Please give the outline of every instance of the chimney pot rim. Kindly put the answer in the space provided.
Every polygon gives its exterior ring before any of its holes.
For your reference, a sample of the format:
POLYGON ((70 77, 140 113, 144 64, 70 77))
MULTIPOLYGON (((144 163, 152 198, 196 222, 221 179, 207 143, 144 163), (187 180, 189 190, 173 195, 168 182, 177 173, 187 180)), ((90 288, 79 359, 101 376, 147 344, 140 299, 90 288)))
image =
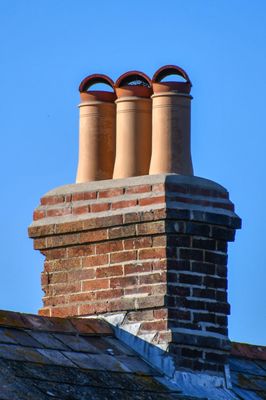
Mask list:
POLYGON ((116 99, 117 96, 116 96, 115 92, 103 91, 94 90, 90 90, 85 92, 80 92, 80 94, 81 106, 83 103, 95 101, 102 102, 108 102, 113 103, 116 99))

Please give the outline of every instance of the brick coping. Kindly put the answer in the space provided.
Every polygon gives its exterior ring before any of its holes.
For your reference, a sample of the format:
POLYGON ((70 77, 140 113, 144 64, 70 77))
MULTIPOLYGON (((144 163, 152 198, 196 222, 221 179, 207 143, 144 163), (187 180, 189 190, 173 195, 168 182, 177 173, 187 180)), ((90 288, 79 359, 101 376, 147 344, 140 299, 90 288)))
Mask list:
POLYGON ((115 179, 96 181, 85 183, 69 184, 58 187, 46 193, 43 197, 49 196, 62 195, 70 193, 77 193, 85 191, 92 191, 101 189, 112 189, 118 187, 129 187, 133 186, 149 184, 150 185, 162 183, 171 183, 183 185, 188 185, 198 187, 202 189, 218 191, 222 193, 227 194, 227 190, 222 186, 214 181, 199 177, 195 176, 190 176, 174 174, 159 174, 157 175, 147 175, 135 177, 131 177, 123 179, 115 179))

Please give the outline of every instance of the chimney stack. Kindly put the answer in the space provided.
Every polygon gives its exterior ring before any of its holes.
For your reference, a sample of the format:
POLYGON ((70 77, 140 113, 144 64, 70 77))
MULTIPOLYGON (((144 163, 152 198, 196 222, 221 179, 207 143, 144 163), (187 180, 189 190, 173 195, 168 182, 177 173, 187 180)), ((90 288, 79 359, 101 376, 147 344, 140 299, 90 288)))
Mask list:
POLYGON ((107 76, 98 74, 94 74, 87 77, 82 81, 79 88, 81 103, 79 104, 80 112, 79 147, 79 157, 76 183, 108 179, 112 179, 115 154, 115 120, 116 116, 115 109, 115 102, 116 97, 115 92, 87 90, 92 86, 98 83, 106 84, 113 89, 113 81, 107 76))
MULTIPOLYGON (((133 176, 147 173, 149 167, 151 124, 151 106, 149 80, 143 73, 128 73, 119 78, 115 86, 117 94, 117 146, 114 177, 126 178, 74 184, 54 189, 41 198, 41 203, 34 212, 34 220, 29 229, 29 236, 34 239, 34 246, 45 256, 44 269, 42 274, 43 306, 40 311, 40 315, 66 317, 71 316, 100 316, 117 322, 120 331, 128 332, 127 340, 139 338, 148 345, 147 355, 154 347, 164 354, 155 360, 163 363, 166 357, 171 357, 171 364, 178 370, 206 372, 222 376, 230 349, 227 318, 230 312, 227 296, 227 243, 234 240, 235 232, 241 225, 241 221, 234 211, 234 207, 225 188, 209 180, 193 176, 190 152, 190 81, 186 73, 178 67, 167 66, 157 71, 153 79, 153 133, 151 175, 133 176), (186 82, 160 82, 164 77, 174 73, 184 76, 186 82), (131 87, 130 83, 137 78, 148 84, 131 87)), ((84 120, 81 124, 80 155, 78 180, 111 178, 114 156, 114 125, 115 105, 112 97, 86 92, 88 85, 95 81, 89 77, 82 88, 84 120)), ((112 81, 105 77, 105 83, 112 85, 112 81)))

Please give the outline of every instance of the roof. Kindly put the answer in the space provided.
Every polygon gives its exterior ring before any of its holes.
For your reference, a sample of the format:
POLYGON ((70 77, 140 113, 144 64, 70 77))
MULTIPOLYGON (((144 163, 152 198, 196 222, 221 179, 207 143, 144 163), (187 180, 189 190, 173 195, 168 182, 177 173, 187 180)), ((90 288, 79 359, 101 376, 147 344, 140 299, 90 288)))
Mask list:
POLYGON ((233 343, 230 364, 232 389, 217 389, 207 392, 193 388, 186 390, 183 384, 183 393, 181 393, 182 385, 175 385, 153 367, 140 358, 138 354, 115 337, 112 329, 108 323, 100 319, 94 318, 55 318, 5 311, 0 311, 0 400, 46 400, 50 399, 73 400, 106 400, 132 400, 151 400, 176 399, 191 400, 207 398, 212 399, 229 399, 253 400, 266 399, 266 347, 243 344, 233 343))
POLYGON ((99 319, 61 318, 54 318, 4 311, 0 311, 0 400, 44 400, 49 399, 72 400, 98 399, 105 400, 134 399, 138 400, 185 399, 189 400, 195 398, 182 395, 179 389, 166 381, 161 374, 144 361, 131 349, 114 337, 113 331, 107 323, 99 319))
POLYGON ((230 361, 231 378, 233 386, 233 391, 243 400, 253 400, 266 399, 266 347, 237 343, 233 343, 230 361))

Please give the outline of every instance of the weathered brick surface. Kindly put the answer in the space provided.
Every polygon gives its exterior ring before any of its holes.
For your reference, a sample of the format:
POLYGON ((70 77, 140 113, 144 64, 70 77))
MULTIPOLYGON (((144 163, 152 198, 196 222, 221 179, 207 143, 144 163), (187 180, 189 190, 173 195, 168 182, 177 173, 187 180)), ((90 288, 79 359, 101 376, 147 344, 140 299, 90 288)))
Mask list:
POLYGON ((42 274, 43 304, 39 314, 53 316, 91 315, 125 311, 126 315, 124 324, 139 324, 139 335, 150 333, 154 344, 166 348, 174 355, 178 368, 221 371, 229 349, 227 323, 230 307, 227 301, 227 242, 234 240, 235 229, 240 227, 240 220, 233 212, 233 206, 228 197, 228 193, 217 185, 203 185, 174 182, 179 179, 171 177, 170 181, 129 185, 115 186, 103 188, 88 184, 79 191, 79 184, 59 193, 45 196, 34 213, 34 222, 29 229, 29 234, 34 240, 34 247, 40 250, 45 257, 44 270, 42 274))

